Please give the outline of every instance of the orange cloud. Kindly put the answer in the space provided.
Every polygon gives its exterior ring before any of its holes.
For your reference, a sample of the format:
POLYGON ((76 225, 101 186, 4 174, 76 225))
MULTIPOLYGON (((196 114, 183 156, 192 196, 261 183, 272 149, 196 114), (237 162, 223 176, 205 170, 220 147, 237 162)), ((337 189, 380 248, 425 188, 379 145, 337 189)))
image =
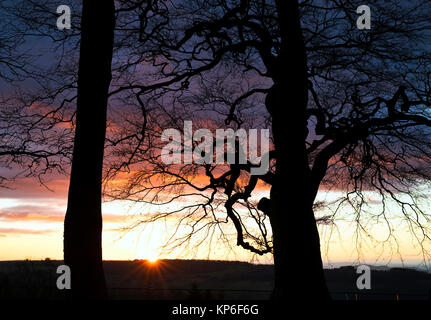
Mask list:
MULTIPOLYGON (((15 206, 17 207, 7 208, 0 211, 0 221, 7 222, 20 222, 24 221, 43 222, 54 223, 63 222, 64 218, 65 212, 56 212, 59 210, 52 210, 52 213, 49 213, 50 209, 42 206, 15 206), (39 212, 42 210, 47 210, 44 212, 39 212)), ((126 220, 127 216, 115 214, 107 213, 103 214, 103 218, 104 222, 116 223, 117 222, 122 222, 126 220)))

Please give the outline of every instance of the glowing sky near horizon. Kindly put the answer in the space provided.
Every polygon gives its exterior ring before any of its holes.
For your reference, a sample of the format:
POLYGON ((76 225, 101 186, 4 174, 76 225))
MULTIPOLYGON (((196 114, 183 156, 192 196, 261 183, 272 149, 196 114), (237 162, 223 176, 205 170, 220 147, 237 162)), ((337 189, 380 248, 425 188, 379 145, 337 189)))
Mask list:
MULTIPOLYGON (((47 184, 53 191, 48 190, 31 179, 21 179, 14 185, 14 189, 0 189, 0 260, 20 260, 25 259, 38 260, 48 257, 52 259, 62 259, 63 250, 62 243, 63 222, 66 205, 68 181, 65 176, 61 179, 52 180, 47 184)), ((149 207, 136 206, 126 201, 115 201, 103 203, 104 230, 103 235, 103 259, 108 260, 156 259, 162 258, 240 260, 271 264, 273 258, 268 254, 262 257, 252 256, 249 252, 237 247, 227 248, 223 243, 213 243, 210 253, 207 244, 196 248, 181 247, 171 252, 167 252, 160 246, 167 240, 176 224, 174 218, 145 225, 130 231, 123 231, 148 213, 149 207)), ((359 249, 366 263, 400 263, 399 253, 407 264, 418 264, 429 258, 421 256, 421 251, 406 230, 402 228, 398 229, 399 247, 393 248, 394 243, 380 246, 363 238, 358 245, 355 241, 355 225, 350 221, 339 221, 337 229, 326 226, 320 226, 322 256, 325 264, 336 264, 342 262, 356 262, 359 249)), ((384 240, 388 233, 380 225, 370 225, 377 240, 384 240)), ((336 191, 324 194, 319 194, 320 200, 337 197, 336 191)))

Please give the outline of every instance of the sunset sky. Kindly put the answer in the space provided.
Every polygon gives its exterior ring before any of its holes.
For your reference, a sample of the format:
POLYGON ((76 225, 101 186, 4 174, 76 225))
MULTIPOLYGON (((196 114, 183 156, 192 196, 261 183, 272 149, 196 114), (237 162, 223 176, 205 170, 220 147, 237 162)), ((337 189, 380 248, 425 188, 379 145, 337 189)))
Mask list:
MULTIPOLYGON (((16 181, 10 189, 0 189, 0 260, 43 259, 47 257, 54 259, 62 259, 62 242, 63 222, 66 206, 68 181, 66 176, 49 179, 47 185, 51 191, 31 178, 23 178, 16 181)), ((173 218, 138 227, 131 231, 123 230, 156 209, 146 205, 139 205, 124 201, 115 201, 103 203, 104 230, 103 235, 103 259, 114 260, 153 259, 164 258, 240 260, 261 263, 272 263, 272 258, 268 254, 262 257, 256 257, 242 249, 235 247, 230 249, 221 243, 213 243, 210 251, 207 243, 196 248, 190 247, 181 247, 169 253, 161 247, 168 238, 176 224, 173 218)), ((401 223, 397 233, 399 249, 391 240, 383 245, 362 238, 357 244, 355 236, 355 224, 344 215, 337 223, 337 227, 323 225, 319 226, 322 243, 322 255, 326 265, 333 265, 358 262, 358 253, 368 263, 397 265, 401 262, 399 254, 403 254, 404 264, 418 266, 425 260, 420 249, 406 228, 401 223)), ((375 240, 382 241, 387 237, 387 230, 378 224, 370 222, 375 240)), ((331 201, 338 196, 337 192, 322 192, 318 196, 319 200, 331 201)), ((372 207, 374 195, 370 194, 368 199, 372 207)), ((378 202, 376 201, 374 210, 378 210, 378 202)), ((398 212, 394 205, 394 213, 398 212)))

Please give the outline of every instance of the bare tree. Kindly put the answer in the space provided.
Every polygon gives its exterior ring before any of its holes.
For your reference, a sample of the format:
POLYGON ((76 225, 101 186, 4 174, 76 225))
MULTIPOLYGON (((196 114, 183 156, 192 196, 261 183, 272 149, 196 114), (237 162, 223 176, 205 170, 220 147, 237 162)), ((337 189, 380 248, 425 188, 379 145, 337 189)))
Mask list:
MULTIPOLYGON (((11 94, 3 102, 6 107, 2 115, 5 124, 1 131, 6 143, 7 154, 2 158, 12 166, 20 165, 29 166, 27 174, 42 176, 55 170, 66 173, 71 163, 71 176, 64 234, 64 261, 72 270, 72 296, 82 298, 106 298, 107 294, 102 262, 101 236, 102 238, 101 192, 103 157, 105 139, 108 92, 111 79, 111 65, 113 46, 115 16, 114 2, 83 1, 82 6, 82 15, 76 14, 77 19, 81 18, 81 22, 74 25, 75 30, 69 33, 57 30, 56 24, 57 18, 55 2, 46 1, 42 2, 24 1, 13 3, 5 3, 5 11, 13 18, 9 22, 13 30, 5 35, 10 39, 14 39, 14 34, 21 36, 24 48, 16 48, 17 53, 38 49, 36 39, 42 43, 39 48, 42 52, 52 48, 53 50, 40 59, 35 55, 29 54, 28 61, 32 58, 31 65, 24 62, 25 54, 10 57, 26 66, 17 70, 26 72, 22 77, 26 81, 36 81, 35 90, 21 83, 16 85, 21 90, 11 94), (57 58, 54 65, 42 58, 57 58), (79 69, 74 66, 79 56, 79 69), (73 157, 70 156, 73 145, 73 157)), ((13 75, 17 78, 17 71, 13 75)))
MULTIPOLYGON (((356 25, 358 1, 193 1, 176 5, 163 1, 150 3, 136 9, 145 20, 131 24, 147 47, 141 48, 134 37, 122 37, 129 58, 124 71, 135 71, 141 65, 139 77, 129 76, 127 85, 121 83, 111 93, 142 109, 143 117, 123 117, 130 127, 118 132, 110 144, 117 146, 107 178, 113 178, 119 171, 132 173, 128 184, 110 192, 111 197, 158 204, 164 208, 145 222, 181 213, 178 220, 191 230, 187 235, 177 234, 178 244, 188 241, 193 234, 211 235, 211 231, 228 222, 233 224, 238 245, 257 254, 273 253, 275 268, 274 298, 328 298, 322 267, 319 236, 316 223, 328 223, 335 215, 316 218, 313 209, 319 188, 333 186, 345 192, 341 202, 348 202, 355 208, 359 227, 363 216, 364 192, 377 189, 383 204, 390 198, 400 203, 406 223, 419 227, 419 244, 428 241, 429 216, 419 205, 414 188, 429 181, 429 56, 425 42, 429 39, 429 4, 421 0, 401 5, 395 1, 377 2, 373 7, 372 30, 358 30, 356 25), (165 166, 159 157, 163 143, 158 138, 166 126, 181 129, 185 120, 204 119, 203 112, 210 112, 214 126, 255 127, 271 127, 273 145, 271 170, 263 176, 249 176, 251 164, 223 166, 203 165, 165 166), (270 186, 270 197, 257 200, 251 196, 259 182, 270 186), (174 210, 168 205, 177 200, 185 205, 174 210)), ((387 210, 378 215, 393 229, 387 210)))

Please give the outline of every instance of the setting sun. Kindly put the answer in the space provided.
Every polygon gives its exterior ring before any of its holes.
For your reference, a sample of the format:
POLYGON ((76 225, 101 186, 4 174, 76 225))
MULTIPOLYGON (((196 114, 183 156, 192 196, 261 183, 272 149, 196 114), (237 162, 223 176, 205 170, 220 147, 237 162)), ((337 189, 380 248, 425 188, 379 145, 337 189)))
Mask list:
POLYGON ((154 264, 156 264, 158 261, 159 260, 157 256, 149 256, 147 259, 149 263, 154 264))

